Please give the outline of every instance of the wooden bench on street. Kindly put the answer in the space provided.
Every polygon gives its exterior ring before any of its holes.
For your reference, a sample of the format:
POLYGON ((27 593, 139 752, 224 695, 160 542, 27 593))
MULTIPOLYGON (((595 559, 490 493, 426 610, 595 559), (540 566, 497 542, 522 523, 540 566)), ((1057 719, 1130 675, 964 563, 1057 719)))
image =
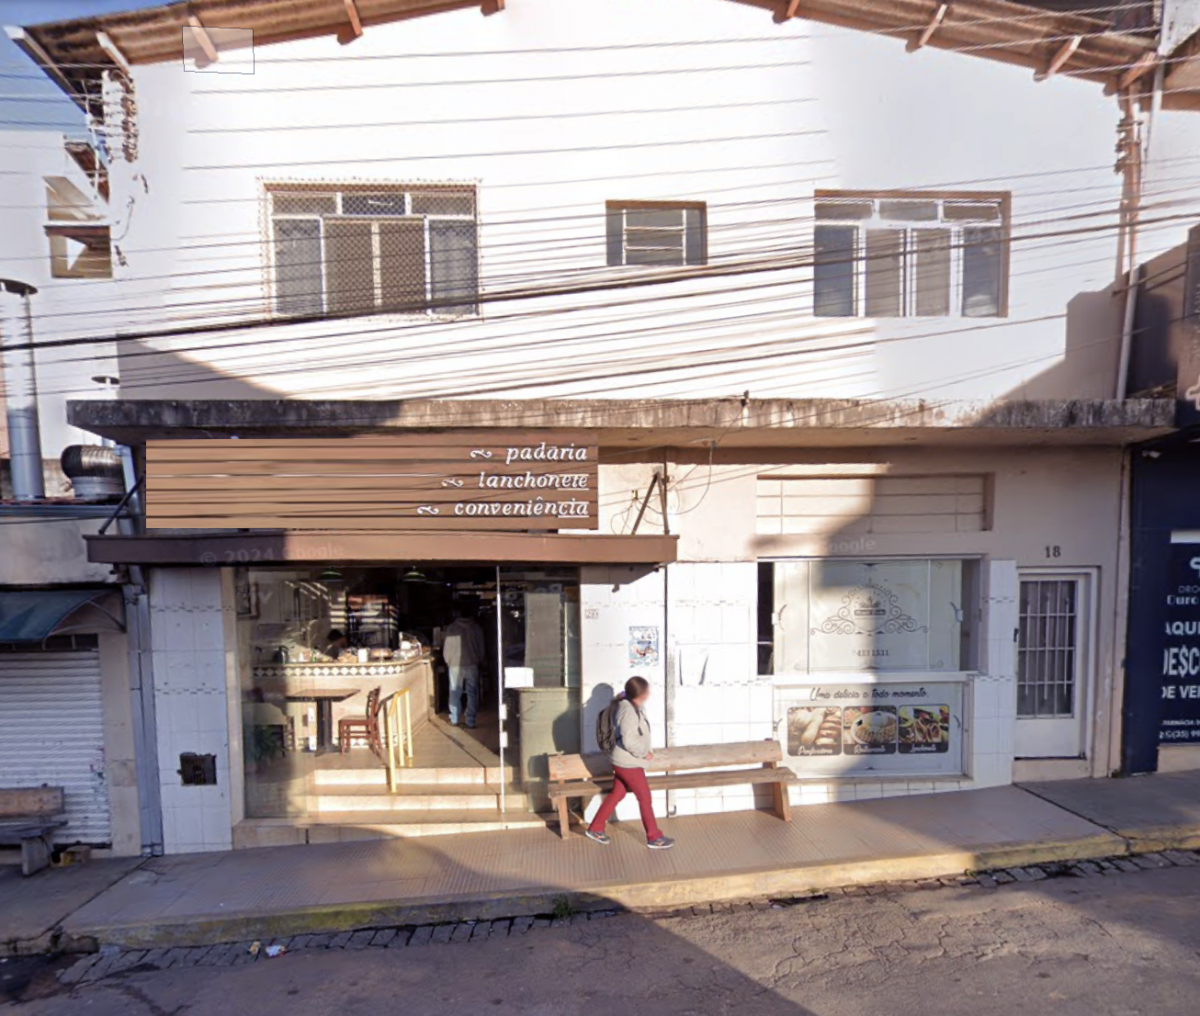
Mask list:
MULTIPOLYGON (((675 790, 707 787, 770 784, 773 792, 773 810, 784 822, 791 819, 788 786, 796 779, 789 770, 781 766, 782 750, 777 740, 766 740, 710 745, 684 746, 656 749, 646 765, 647 781, 651 790, 675 790)), ((549 796, 557 811, 561 836, 565 839, 570 833, 570 800, 585 799, 609 791, 613 781, 611 763, 606 753, 548 755, 550 781, 549 796)))
POLYGON ((34 788, 0 789, 0 845, 12 846, 21 845, 22 874, 28 876, 48 866, 51 858, 53 831, 68 824, 61 816, 65 809, 63 788, 46 786, 34 788))

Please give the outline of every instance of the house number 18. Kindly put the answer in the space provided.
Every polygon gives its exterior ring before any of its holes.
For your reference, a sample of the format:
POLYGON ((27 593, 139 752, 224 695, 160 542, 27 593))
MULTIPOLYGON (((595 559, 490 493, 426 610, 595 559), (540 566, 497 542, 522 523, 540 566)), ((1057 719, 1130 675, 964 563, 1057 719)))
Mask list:
POLYGON ((1045 555, 1046 559, 1061 558, 1061 546, 1057 545, 1047 545, 1045 548, 1045 555))

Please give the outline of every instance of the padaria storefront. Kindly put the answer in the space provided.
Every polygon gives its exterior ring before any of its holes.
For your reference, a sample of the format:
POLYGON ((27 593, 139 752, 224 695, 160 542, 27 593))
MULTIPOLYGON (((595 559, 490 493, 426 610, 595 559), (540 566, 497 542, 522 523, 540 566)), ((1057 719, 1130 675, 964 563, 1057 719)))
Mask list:
MULTIPOLYGON (((360 691, 318 718, 314 702, 288 702, 276 679, 314 664, 304 656, 335 627, 355 629, 348 667, 381 665, 372 650, 414 654, 428 704, 428 730, 446 730, 437 640, 457 601, 472 600, 489 644, 488 697, 497 718, 480 765, 502 828, 540 819, 533 751, 591 749, 596 714, 632 673, 653 684, 655 738, 677 745, 777 737, 797 780, 790 793, 798 804, 1002 786, 1021 776, 1100 775, 1112 764, 1111 688, 1117 638, 1122 452, 1118 441, 1084 447, 982 447, 764 448, 754 442, 662 447, 650 433, 482 429, 326 438, 200 439, 147 446, 147 534, 92 540, 92 558, 147 566, 159 628, 179 634, 183 649, 161 640, 162 653, 201 653, 212 681, 178 667, 164 670, 159 697, 185 696, 192 718, 172 729, 172 707, 160 709, 160 756, 175 760, 182 751, 214 755, 216 785, 164 790, 164 808, 203 816, 203 826, 181 817, 173 849, 320 841, 334 820, 353 811, 380 836, 410 834, 382 816, 362 818, 365 794, 343 793, 337 725, 381 680, 328 680, 360 691), (301 780, 275 798, 260 792, 281 761, 248 750, 248 717, 306 756, 301 780), (540 712, 565 739, 522 734, 525 708, 540 712), (392 618, 382 642, 353 619, 366 607, 392 618), (492 612, 522 614, 521 630, 506 633, 492 612), (526 707, 521 685, 559 697, 526 707), (263 591, 288 608, 268 621, 263 591)), ((666 814, 684 815, 756 806, 752 788, 673 793, 659 804, 666 814)), ((370 807, 396 810, 377 789, 370 807)), ((456 746, 477 752, 456 730, 456 746)))

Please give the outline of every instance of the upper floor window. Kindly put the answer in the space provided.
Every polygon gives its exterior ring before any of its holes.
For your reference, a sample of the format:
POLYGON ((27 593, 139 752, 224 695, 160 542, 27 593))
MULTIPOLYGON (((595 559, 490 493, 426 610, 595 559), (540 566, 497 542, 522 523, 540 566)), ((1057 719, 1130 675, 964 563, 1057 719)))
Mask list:
POLYGON ((51 276, 55 278, 74 279, 109 279, 113 277, 110 231, 108 224, 80 222, 76 223, 50 222, 44 228, 49 241, 51 276))
POLYGON ((296 315, 343 314, 384 311, 440 315, 468 315, 478 311, 478 232, 475 188, 460 186, 280 186, 268 189, 273 261, 273 294, 277 312, 296 315))
POLYGON ((611 201, 607 205, 607 261, 608 265, 701 265, 707 263, 706 205, 701 202, 611 201))
POLYGON ((1001 194, 895 192, 883 193, 818 191, 815 202, 814 313, 818 317, 849 316, 884 318, 923 316, 1001 317, 1007 314, 1009 195, 1001 194))

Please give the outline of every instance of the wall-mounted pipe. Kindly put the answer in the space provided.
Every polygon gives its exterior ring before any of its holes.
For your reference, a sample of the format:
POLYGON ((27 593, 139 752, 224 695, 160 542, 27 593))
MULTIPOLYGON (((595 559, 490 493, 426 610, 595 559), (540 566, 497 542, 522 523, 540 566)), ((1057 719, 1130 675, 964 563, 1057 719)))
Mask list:
POLYGON ((45 492, 37 398, 37 386, 33 344, 31 296, 38 291, 32 286, 15 280, 0 279, 0 350, 5 390, 5 400, 13 489, 16 500, 35 500, 44 498, 45 492))
POLYGON ((1118 400, 1124 400, 1127 396, 1128 378, 1133 339, 1133 335, 1136 318, 1137 301, 1140 278, 1140 266, 1134 264, 1127 276, 1122 333, 1119 352, 1117 382, 1114 397, 1118 400))

